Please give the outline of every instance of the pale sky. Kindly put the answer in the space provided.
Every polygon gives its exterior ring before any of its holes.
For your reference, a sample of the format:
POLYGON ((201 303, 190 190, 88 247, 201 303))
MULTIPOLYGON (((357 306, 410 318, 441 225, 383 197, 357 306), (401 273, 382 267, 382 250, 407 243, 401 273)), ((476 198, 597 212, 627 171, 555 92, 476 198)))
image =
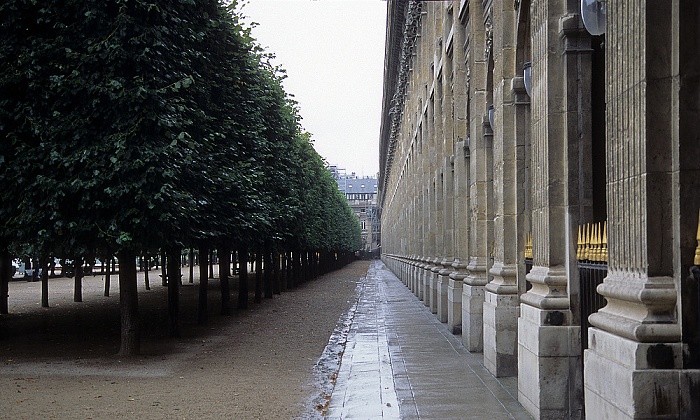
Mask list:
POLYGON ((248 0, 242 10, 248 22, 255 22, 259 25, 253 29, 253 35, 266 50, 277 55, 274 63, 287 70, 287 78, 283 82, 285 90, 298 102, 304 130, 311 132, 316 151, 330 164, 364 176, 375 176, 378 171, 378 150, 383 82, 383 71, 387 2, 380 0, 248 0))

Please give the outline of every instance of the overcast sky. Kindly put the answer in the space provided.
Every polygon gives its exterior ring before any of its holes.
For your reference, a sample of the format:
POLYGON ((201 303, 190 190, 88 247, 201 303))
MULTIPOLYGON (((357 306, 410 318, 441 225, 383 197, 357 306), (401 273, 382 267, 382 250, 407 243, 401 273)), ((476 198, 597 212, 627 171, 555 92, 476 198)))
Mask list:
POLYGON ((259 25, 253 29, 253 35, 263 47, 276 55, 275 63, 287 70, 287 78, 284 82, 285 89, 299 104, 303 128, 312 134, 316 151, 329 163, 359 175, 374 176, 378 173, 378 150, 383 80, 383 68, 387 2, 380 0, 250 0, 241 8, 248 22, 255 22, 259 25))

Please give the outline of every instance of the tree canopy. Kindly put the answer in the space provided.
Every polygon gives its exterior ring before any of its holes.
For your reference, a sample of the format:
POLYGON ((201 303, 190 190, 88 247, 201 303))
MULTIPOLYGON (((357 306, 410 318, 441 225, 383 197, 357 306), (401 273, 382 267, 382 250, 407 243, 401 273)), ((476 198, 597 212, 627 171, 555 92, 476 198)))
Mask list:
POLYGON ((19 254, 69 256, 89 256, 97 252, 138 251, 210 241, 257 241, 268 239, 296 249, 352 251, 359 248, 360 226, 300 123, 297 107, 281 86, 284 74, 272 65, 241 20, 237 6, 213 1, 173 0, 154 3, 142 0, 68 0, 57 2, 7 0, 0 7, 0 123, 0 196, 0 248, 19 254))

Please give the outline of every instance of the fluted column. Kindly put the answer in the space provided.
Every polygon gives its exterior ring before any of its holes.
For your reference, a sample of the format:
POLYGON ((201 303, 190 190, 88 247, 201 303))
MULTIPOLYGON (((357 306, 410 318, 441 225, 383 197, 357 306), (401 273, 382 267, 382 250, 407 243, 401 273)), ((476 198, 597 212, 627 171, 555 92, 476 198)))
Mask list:
POLYGON ((578 308, 578 271, 576 263, 576 229, 586 206, 583 184, 587 172, 583 170, 583 144, 590 144, 590 92, 591 56, 590 37, 581 26, 578 4, 563 2, 536 2, 530 9, 533 75, 531 109, 532 162, 531 166, 533 258, 533 268, 526 277, 533 287, 521 296, 520 317, 518 321, 519 383, 519 400, 534 416, 578 418, 582 416, 580 323, 572 308, 578 308), (560 380, 551 381, 554 375, 560 380))
POLYGON ((687 274, 674 267, 675 240, 681 197, 677 195, 678 157, 673 151, 679 149, 678 124, 678 91, 685 86, 677 84, 679 68, 673 65, 688 52, 678 47, 686 33, 677 29, 685 23, 696 26, 700 13, 695 2, 666 2, 622 0, 608 4, 608 29, 606 33, 606 137, 609 272, 598 292, 606 298, 607 306, 590 316, 589 347, 585 354, 586 413, 594 416, 607 415, 623 419, 656 417, 685 418, 690 404, 684 401, 682 391, 700 377, 690 378, 690 372, 682 373, 683 350, 677 305, 679 301, 678 281, 687 274), (619 378, 620 387, 612 393, 604 378, 604 372, 619 378))
POLYGON ((491 279, 485 288, 484 317, 484 365, 496 376, 513 376, 517 374, 517 320, 518 316, 517 257, 516 224, 517 220, 516 183, 517 160, 514 127, 514 114, 511 84, 514 76, 512 64, 515 57, 515 37, 512 29, 515 21, 515 12, 510 5, 493 5, 492 15, 494 20, 493 53, 494 58, 493 87, 493 103, 495 110, 493 142, 493 200, 494 208, 493 233, 493 264, 489 271, 491 279))
POLYGON ((454 246, 455 223, 454 216, 454 151, 455 139, 454 116, 454 92, 453 54, 450 36, 453 30, 454 8, 449 2, 442 2, 443 13, 442 18, 441 39, 439 54, 441 63, 440 67, 442 84, 442 112, 443 176, 444 211, 443 216, 443 240, 442 269, 439 273, 438 286, 438 304, 437 313, 441 322, 448 322, 449 299, 448 294, 450 275, 453 271, 453 265, 455 253, 454 246))
POLYGON ((469 193, 469 258, 467 268, 468 274, 464 280, 462 302, 462 340, 467 349, 474 352, 483 351, 483 314, 484 288, 488 281, 488 244, 489 230, 493 223, 488 218, 488 189, 490 165, 489 158, 492 133, 488 125, 486 114, 488 55, 483 50, 487 42, 484 27, 483 9, 481 0, 470 0, 469 14, 466 18, 471 29, 469 43, 469 60, 467 65, 470 70, 470 103, 470 126, 469 193))
POLYGON ((462 334, 462 299, 464 279, 467 275, 466 268, 469 254, 468 245, 469 226, 468 221, 469 216, 468 197, 467 191, 469 170, 467 139, 468 135, 467 104, 468 98, 467 89, 468 77, 466 61, 465 45, 466 39, 465 26, 462 21, 463 15, 467 11, 460 8, 462 1, 457 0, 453 1, 453 14, 451 34, 453 38, 448 38, 448 47, 452 52, 451 60, 454 80, 452 109, 453 121, 453 133, 455 144, 453 152, 454 160, 454 179, 453 183, 454 205, 454 259, 448 285, 448 329, 455 334, 462 334))

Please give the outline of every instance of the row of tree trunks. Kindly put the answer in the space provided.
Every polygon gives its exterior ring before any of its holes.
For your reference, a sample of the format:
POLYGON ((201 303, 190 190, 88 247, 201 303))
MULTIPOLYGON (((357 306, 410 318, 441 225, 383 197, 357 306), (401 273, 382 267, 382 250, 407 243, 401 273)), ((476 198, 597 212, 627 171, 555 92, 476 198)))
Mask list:
MULTIPOLYGON (((264 287, 265 298, 270 298, 326 272, 351 262, 352 258, 332 253, 320 253, 305 251, 291 251, 281 254, 274 251, 270 241, 258 247, 255 257, 256 282, 255 287, 255 302, 260 303, 264 287)), ((140 351, 140 323, 138 305, 136 253, 123 251, 118 255, 120 267, 118 279, 120 296, 121 340, 119 355, 124 356, 137 355, 140 351)), ((161 262, 164 283, 168 288, 168 327, 170 337, 181 337, 179 308, 182 258, 181 249, 174 247, 163 251, 161 262)), ((208 322, 207 293, 211 267, 208 248, 204 245, 200 249, 200 273, 198 322, 203 325, 208 322)), ((219 247, 219 274, 221 282, 221 314, 230 315, 230 286, 231 250, 224 245, 219 247)), ((237 249, 239 282, 238 293, 238 308, 244 310, 248 308, 248 246, 242 243, 237 249)), ((8 285, 12 274, 11 255, 5 252, 0 255, 0 313, 8 314, 8 285)), ((43 259, 39 264, 42 268, 42 307, 48 307, 49 259, 43 259)), ((74 301, 82 302, 82 282, 83 272, 80 260, 75 260, 74 301)), ((108 278, 116 271, 111 257, 107 260, 105 296, 109 295, 108 278)), ((148 279, 150 260, 146 258, 145 270, 142 256, 140 260, 145 277, 146 287, 150 289, 148 279)), ((194 253, 190 249, 190 258, 194 253)))

